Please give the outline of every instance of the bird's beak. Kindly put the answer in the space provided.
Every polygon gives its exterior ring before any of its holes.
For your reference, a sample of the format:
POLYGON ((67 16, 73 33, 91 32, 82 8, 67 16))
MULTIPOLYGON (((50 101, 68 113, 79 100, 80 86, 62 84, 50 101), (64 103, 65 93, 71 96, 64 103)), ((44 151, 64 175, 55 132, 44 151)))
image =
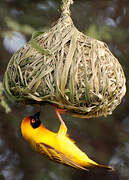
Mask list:
POLYGON ((36 112, 38 113, 34 114, 33 118, 34 116, 34 119, 39 119, 40 115, 40 112, 36 112))

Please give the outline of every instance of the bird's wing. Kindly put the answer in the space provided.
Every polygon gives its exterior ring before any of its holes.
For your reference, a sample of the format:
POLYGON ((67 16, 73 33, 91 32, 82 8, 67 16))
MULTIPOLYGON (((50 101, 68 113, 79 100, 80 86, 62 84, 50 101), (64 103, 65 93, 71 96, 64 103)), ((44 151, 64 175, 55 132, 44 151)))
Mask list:
POLYGON ((43 143, 37 143, 36 146, 36 150, 41 154, 45 155, 50 159, 57 162, 62 164, 71 166, 75 168, 86 170, 87 170, 87 169, 80 165, 75 162, 72 161, 69 157, 65 155, 61 152, 57 150, 51 146, 47 144, 43 143))

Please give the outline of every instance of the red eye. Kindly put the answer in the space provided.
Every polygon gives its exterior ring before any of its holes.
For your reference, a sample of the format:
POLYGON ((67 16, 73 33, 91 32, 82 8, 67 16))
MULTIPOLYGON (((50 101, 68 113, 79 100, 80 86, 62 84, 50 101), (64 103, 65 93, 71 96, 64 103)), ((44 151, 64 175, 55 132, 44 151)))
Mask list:
POLYGON ((32 119, 31 122, 32 123, 34 124, 36 122, 35 119, 32 119))

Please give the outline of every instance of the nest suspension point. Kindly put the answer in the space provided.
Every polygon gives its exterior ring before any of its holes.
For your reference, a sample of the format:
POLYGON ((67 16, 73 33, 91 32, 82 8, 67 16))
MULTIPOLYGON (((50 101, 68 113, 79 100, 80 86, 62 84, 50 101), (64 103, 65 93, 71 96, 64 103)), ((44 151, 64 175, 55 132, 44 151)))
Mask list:
POLYGON ((76 29, 70 16, 70 5, 74 2, 71 0, 63 0, 62 12, 61 16, 55 25, 47 32, 37 32, 33 34, 31 40, 12 56, 5 73, 4 82, 5 89, 8 95, 13 99, 18 102, 41 104, 44 102, 49 102, 57 105, 62 108, 65 108, 76 116, 83 118, 96 117, 104 115, 111 114, 120 102, 126 91, 125 81, 125 76, 122 68, 117 59, 114 57, 105 43, 92 38, 83 34, 76 29))

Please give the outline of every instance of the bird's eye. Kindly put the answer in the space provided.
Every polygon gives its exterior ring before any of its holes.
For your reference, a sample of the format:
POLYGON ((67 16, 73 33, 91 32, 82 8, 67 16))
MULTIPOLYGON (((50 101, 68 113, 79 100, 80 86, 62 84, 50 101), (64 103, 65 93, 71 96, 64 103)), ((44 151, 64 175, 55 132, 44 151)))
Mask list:
POLYGON ((33 124, 36 123, 35 119, 31 119, 31 123, 33 124))

